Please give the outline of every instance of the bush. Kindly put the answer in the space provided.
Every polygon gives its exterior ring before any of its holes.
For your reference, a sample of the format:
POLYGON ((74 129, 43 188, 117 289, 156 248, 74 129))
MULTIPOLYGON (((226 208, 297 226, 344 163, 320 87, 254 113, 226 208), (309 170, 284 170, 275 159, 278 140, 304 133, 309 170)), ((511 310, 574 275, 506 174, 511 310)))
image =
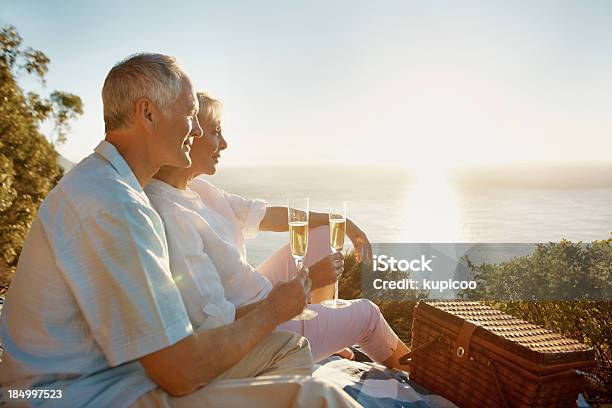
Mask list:
POLYGON ((520 301, 528 299, 539 300, 596 300, 609 299, 612 295, 612 238, 605 240, 595 241, 591 244, 574 243, 563 239, 559 243, 537 244, 532 254, 496 264, 474 265, 467 256, 463 258, 473 275, 473 279, 478 283, 478 289, 464 292, 466 298, 511 301, 520 301))
POLYGON ((12 26, 0 28, 0 241, 0 294, 9 284, 17 262, 24 240, 41 202, 62 176, 62 171, 58 163, 58 154, 49 140, 38 131, 39 125, 49 117, 55 124, 56 141, 61 143, 65 139, 68 128, 67 122, 83 112, 80 99, 75 95, 54 91, 47 100, 34 93, 25 94, 16 81, 21 72, 37 75, 43 83, 49 60, 42 52, 28 48, 21 48, 22 39, 12 26))

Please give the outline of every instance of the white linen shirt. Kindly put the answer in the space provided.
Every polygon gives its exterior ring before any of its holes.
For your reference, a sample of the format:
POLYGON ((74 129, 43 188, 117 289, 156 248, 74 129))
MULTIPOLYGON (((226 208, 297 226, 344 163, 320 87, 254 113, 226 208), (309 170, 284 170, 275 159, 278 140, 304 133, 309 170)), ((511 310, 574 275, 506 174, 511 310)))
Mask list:
MULTIPOLYGON (((213 317, 210 313, 221 310, 227 301, 238 307, 264 299, 272 288, 272 284, 247 262, 244 238, 255 236, 266 209, 266 202, 261 200, 251 200, 222 191, 203 179, 195 179, 186 190, 177 189, 161 181, 154 179, 144 188, 153 205, 163 218, 170 248, 171 269, 176 282, 193 282, 189 292, 178 285, 188 310, 194 313, 189 315, 194 325, 201 324, 199 319, 191 317, 200 314, 200 318, 213 317), (223 301, 216 296, 224 293, 223 301), (201 315, 203 309, 206 316, 201 315), (211 303, 216 307, 210 308, 211 303)), ((231 314, 223 312, 220 316, 228 323, 234 320, 234 309, 231 314)))
POLYGON ((136 359, 171 345, 193 332, 178 290, 170 274, 168 250, 161 218, 156 213, 127 163, 111 143, 103 141, 96 147, 95 152, 72 169, 49 194, 40 207, 26 240, 6 300, 0 322, 0 337, 5 350, 0 365, 0 379, 4 401, 8 399, 8 389, 37 389, 62 390, 62 399, 28 400, 33 406, 88 407, 127 407, 156 386, 136 359))
MULTIPOLYGON (((214 233, 193 207, 198 205, 197 194, 189 190, 180 190, 153 178, 144 189, 154 207, 163 220, 169 247, 170 262, 172 274, 179 290, 193 327, 197 329, 208 329, 231 323, 235 320, 235 306, 226 299, 220 276, 207 252, 211 250, 210 244, 203 244, 214 238, 214 233)), ((212 246, 213 251, 225 250, 212 246)))

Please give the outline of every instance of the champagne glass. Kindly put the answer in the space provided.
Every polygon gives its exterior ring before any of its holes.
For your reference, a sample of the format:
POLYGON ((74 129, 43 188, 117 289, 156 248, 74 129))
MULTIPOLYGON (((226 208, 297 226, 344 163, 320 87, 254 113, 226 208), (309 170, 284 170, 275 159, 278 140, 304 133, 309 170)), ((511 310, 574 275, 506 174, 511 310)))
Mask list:
MULTIPOLYGON (((333 202, 330 206, 329 218, 330 240, 330 244, 332 252, 341 252, 343 249, 345 239, 347 208, 347 201, 342 201, 340 202, 333 202)), ((339 285, 337 279, 334 285, 334 298, 329 300, 324 300, 321 304, 326 307, 331 308, 343 308, 349 306, 351 303, 345 300, 338 299, 338 295, 339 285)))
MULTIPOLYGON (((309 199, 306 197, 290 197, 288 201, 288 215, 289 233, 291 253, 295 261, 297 269, 297 273, 300 274, 304 268, 303 261, 307 251, 308 243, 308 229, 309 207, 309 199)), ((301 314, 291 320, 310 320, 319 314, 311 309, 305 308, 301 314)))

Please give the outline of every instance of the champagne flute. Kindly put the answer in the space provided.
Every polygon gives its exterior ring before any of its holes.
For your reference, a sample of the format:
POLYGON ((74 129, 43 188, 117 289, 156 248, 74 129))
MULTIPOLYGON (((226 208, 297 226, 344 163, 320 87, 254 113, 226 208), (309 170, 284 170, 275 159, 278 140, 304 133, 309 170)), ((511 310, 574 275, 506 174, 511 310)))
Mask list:
MULTIPOLYGON (((345 238, 346 225, 347 207, 347 201, 342 201, 340 202, 333 202, 330 206, 329 218, 330 240, 330 246, 333 253, 341 252, 343 249, 345 238)), ((324 300, 321 304, 326 307, 331 308, 342 308, 347 307, 351 304, 345 300, 338 299, 339 285, 337 279, 334 284, 334 298, 329 300, 324 300)))
MULTIPOLYGON (((288 201, 288 215, 289 233, 291 253, 295 261, 297 269, 297 273, 300 274, 304 268, 303 261, 307 251, 308 243, 308 229, 309 207, 309 199, 306 197, 290 197, 288 201)), ((318 313, 306 307, 301 314, 291 320, 309 320, 317 316, 318 313)))

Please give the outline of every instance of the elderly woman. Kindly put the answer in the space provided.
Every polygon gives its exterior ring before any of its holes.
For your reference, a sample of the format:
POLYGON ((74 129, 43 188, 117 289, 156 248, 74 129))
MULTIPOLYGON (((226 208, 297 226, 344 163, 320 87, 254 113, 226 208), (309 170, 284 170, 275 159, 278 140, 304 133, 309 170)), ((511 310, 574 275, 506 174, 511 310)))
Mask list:
MULTIPOLYGON (((195 178, 202 174, 213 175, 223 150, 228 146, 221 132, 221 103, 203 93, 199 93, 199 119, 204 135, 185 147, 190 150, 192 165, 188 168, 162 167, 145 189, 153 205, 164 220, 169 248, 172 273, 194 327, 211 328, 230 323, 244 315, 253 305, 266 298, 275 283, 295 278, 296 269, 287 244, 255 269, 246 260, 245 238, 254 236, 257 231, 288 231, 287 207, 267 207, 264 201, 251 200, 220 190, 206 180, 195 178)), ((314 319, 305 321, 291 321, 281 324, 277 329, 296 332, 309 339, 315 362, 351 345, 358 344, 374 360, 392 368, 406 369, 397 360, 409 350, 391 329, 376 305, 366 299, 356 299, 347 308, 331 309, 315 303, 309 306, 319 314, 314 319)), ((310 212, 310 246, 304 262, 309 269, 314 298, 327 286, 335 282, 343 267, 342 254, 330 254, 327 214, 310 212)), ((371 251, 366 235, 351 221, 347 219, 347 235, 358 251, 371 251)))

